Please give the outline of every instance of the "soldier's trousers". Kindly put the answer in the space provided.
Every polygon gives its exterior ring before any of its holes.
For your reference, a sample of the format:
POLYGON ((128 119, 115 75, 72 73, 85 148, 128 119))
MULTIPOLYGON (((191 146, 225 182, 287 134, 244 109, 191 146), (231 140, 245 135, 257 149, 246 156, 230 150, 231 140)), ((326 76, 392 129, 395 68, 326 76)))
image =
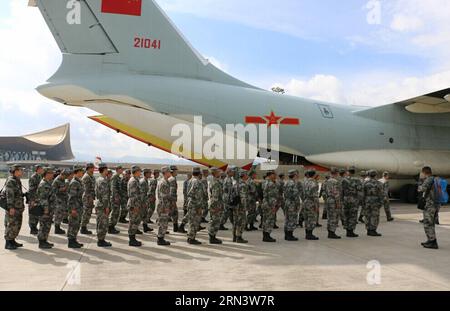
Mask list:
POLYGON ((285 231, 292 232, 294 232, 297 227, 298 221, 299 209, 300 205, 298 202, 294 202, 286 201, 285 206, 285 231))
POLYGON ((141 210, 141 219, 143 224, 146 225, 149 223, 149 219, 148 215, 149 205, 148 203, 143 203, 144 207, 141 210))
POLYGON ((233 216, 232 207, 226 204, 224 206, 224 211, 221 222, 221 225, 225 225, 227 222, 229 218, 232 223, 233 221, 233 216))
POLYGON ((304 211, 304 203, 302 203, 300 208, 299 217, 299 224, 303 224, 304 220, 305 220, 304 211))
POLYGON ((346 197, 348 198, 344 198, 343 205, 343 210, 342 214, 343 218, 342 221, 345 229, 354 231, 356 229, 358 217, 358 200, 350 197, 346 197))
POLYGON ((210 216, 209 229, 209 234, 212 236, 216 236, 220 228, 222 218, 223 214, 223 204, 219 203, 212 203, 214 204, 210 204, 209 211, 210 216))
POLYGON ((54 215, 54 211, 49 211, 49 213, 47 214, 42 215, 39 219, 39 230, 38 237, 37 235, 39 241, 47 241, 51 229, 53 217, 54 215))
POLYGON ((187 237, 190 239, 195 239, 196 237, 197 232, 199 231, 203 213, 203 206, 201 205, 199 206, 188 206, 188 212, 187 219, 189 226, 187 237))
POLYGON ((111 211, 110 215, 109 222, 108 222, 110 226, 114 226, 114 228, 117 224, 120 216, 121 208, 121 204, 120 200, 115 202, 114 199, 111 202, 111 211))
POLYGON ((93 202, 88 204, 84 204, 83 207, 83 213, 81 223, 81 227, 85 227, 89 224, 94 206, 93 202))
POLYGON ((178 224, 179 214, 177 203, 178 202, 172 202, 172 205, 170 213, 170 218, 171 218, 173 223, 176 224, 178 224))
POLYGON ((5 240, 10 241, 16 239, 20 232, 22 224, 23 218, 23 210, 16 209, 15 211, 15 215, 11 217, 8 211, 5 212, 5 221, 7 225, 6 229, 5 230, 5 240))
POLYGON ((254 200, 250 200, 247 211, 247 224, 252 225, 256 222, 257 214, 257 210, 256 201, 254 200))
POLYGON ((305 224, 305 229, 308 230, 314 230, 316 227, 318 214, 317 203, 318 202, 305 200, 304 205, 303 203, 304 209, 303 213, 305 224))
POLYGON ((336 232, 337 229, 339 224, 339 219, 341 214, 341 210, 336 203, 337 202, 333 200, 329 200, 326 204, 327 216, 328 216, 327 225, 327 230, 332 232, 336 232))
POLYGON ((74 216, 70 211, 69 214, 68 220, 69 222, 68 227, 68 231, 67 235, 69 239, 76 239, 78 235, 81 225, 81 210, 82 209, 78 210, 76 215, 74 216))
POLYGON ((392 218, 392 215, 390 206, 390 202, 389 198, 386 198, 383 205, 384 205, 384 209, 386 216, 388 219, 392 218))
POLYGON ((264 232, 268 233, 272 233, 275 223, 277 210, 275 206, 269 206, 268 204, 264 203, 262 205, 262 210, 263 224, 262 228, 264 232))
POLYGON ((425 233, 429 241, 433 241, 436 240, 436 235, 435 228, 436 222, 435 224, 436 218, 436 214, 438 210, 439 206, 437 205, 427 204, 423 213, 424 219, 424 223, 423 221, 425 233))
POLYGON ((103 208, 96 208, 97 232, 97 237, 99 241, 101 241, 105 240, 108 231, 109 221, 109 214, 107 214, 105 209, 103 208))
POLYGON ((208 202, 207 204, 208 200, 207 198, 205 202, 207 203, 204 205, 203 215, 201 216, 206 219, 207 215, 208 216, 209 211, 208 202))
POLYGON ((359 204, 360 216, 358 217, 363 218, 364 218, 366 214, 365 208, 365 204, 363 203, 364 204, 359 204))
POLYGON ((121 219, 125 219, 128 215, 129 211, 128 210, 127 203, 128 199, 125 199, 121 201, 120 220, 121 219))
POLYGON ((59 202, 61 203, 56 204, 54 208, 55 213, 54 217, 55 221, 55 225, 59 226, 61 225, 63 220, 67 218, 67 206, 63 202, 59 202))
POLYGON ((243 205, 239 205, 235 207, 234 207, 232 211, 233 211, 233 233, 234 233, 236 237, 242 237, 243 232, 244 232, 247 220, 246 213, 246 209, 243 205))
POLYGON ((130 209, 129 214, 129 227, 128 234, 131 236, 137 235, 136 234, 140 225, 142 221, 141 217, 142 213, 141 208, 136 208, 138 209, 130 209))
POLYGON ((156 202, 150 202, 149 205, 147 213, 147 223, 150 223, 152 217, 153 217, 156 207, 156 202))
MULTIPOLYGON (((32 213, 29 213, 28 218, 29 227, 31 228, 33 227, 37 227, 37 226, 39 222, 39 217, 31 214, 32 213)), ((34 204, 35 203, 31 202, 29 207, 30 209, 30 206, 34 204)))
POLYGON ((158 225, 158 238, 164 238, 166 234, 168 227, 170 217, 171 209, 169 208, 164 208, 160 205, 159 204, 157 211, 158 217, 157 221, 158 225))
POLYGON ((372 230, 376 231, 378 228, 380 220, 380 212, 381 206, 375 205, 371 205, 366 203, 365 219, 366 225, 366 229, 369 230, 367 231, 372 230))

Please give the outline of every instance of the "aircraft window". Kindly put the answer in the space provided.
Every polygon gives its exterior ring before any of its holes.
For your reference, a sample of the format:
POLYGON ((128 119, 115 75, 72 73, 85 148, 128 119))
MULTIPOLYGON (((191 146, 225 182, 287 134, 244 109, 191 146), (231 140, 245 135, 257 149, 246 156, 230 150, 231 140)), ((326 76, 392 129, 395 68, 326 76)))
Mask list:
POLYGON ((331 107, 327 105, 319 104, 318 105, 318 106, 324 118, 333 119, 334 117, 331 107))

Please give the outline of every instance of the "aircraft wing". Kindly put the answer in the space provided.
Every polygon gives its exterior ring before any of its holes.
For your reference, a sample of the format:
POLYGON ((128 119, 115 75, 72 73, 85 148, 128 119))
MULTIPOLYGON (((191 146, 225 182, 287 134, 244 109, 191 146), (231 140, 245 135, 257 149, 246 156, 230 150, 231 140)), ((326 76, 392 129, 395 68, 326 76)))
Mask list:
POLYGON ((421 96, 410 99, 396 103, 396 104, 404 106, 406 110, 413 113, 417 113, 421 114, 426 113, 450 113, 450 88, 442 90, 421 96))

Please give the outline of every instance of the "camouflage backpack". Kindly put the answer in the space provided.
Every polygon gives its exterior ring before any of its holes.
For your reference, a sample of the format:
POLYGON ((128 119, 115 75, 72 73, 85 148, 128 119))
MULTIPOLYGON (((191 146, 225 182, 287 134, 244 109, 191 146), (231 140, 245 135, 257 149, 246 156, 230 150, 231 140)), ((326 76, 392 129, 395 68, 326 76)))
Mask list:
POLYGON ((7 208, 7 201, 6 192, 4 191, 5 187, 4 185, 0 192, 0 206, 1 208, 6 210, 7 208))

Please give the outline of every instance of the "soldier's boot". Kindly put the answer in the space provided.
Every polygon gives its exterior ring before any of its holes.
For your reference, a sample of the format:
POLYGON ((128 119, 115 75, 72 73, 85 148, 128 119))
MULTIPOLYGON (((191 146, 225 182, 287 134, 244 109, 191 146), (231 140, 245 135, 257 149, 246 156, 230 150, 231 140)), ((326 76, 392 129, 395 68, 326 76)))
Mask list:
POLYGON ((394 221, 394 217, 393 219, 392 215, 390 211, 388 211, 386 217, 387 215, 387 221, 390 222, 394 221))
POLYGON ((37 226, 35 225, 30 225, 30 234, 33 235, 37 235, 39 231, 38 230, 37 226))
POLYGON ((298 225, 300 228, 303 228, 303 221, 304 223, 303 219, 300 219, 298 225))
POLYGON ((138 229, 137 228, 136 235, 143 235, 143 232, 138 229))
POLYGON ((15 240, 10 241, 12 242, 12 244, 18 248, 22 248, 23 246, 23 244, 19 243, 15 240))
POLYGON ((258 228, 255 227, 253 223, 252 223, 249 228, 251 232, 252 231, 258 231, 258 228))
POLYGON ((223 240, 222 242, 221 240, 216 238, 217 237, 210 234, 209 237, 209 243, 212 244, 223 244, 223 240))
POLYGON ((432 241, 428 241, 424 243, 422 243, 422 245, 424 248, 431 249, 439 249, 439 247, 437 241, 438 240, 434 240, 432 241))
POLYGON ((360 223, 365 224, 364 216, 362 215, 360 215, 358 220, 360 223))
POLYGON ((229 229, 224 226, 224 224, 221 224, 219 230, 222 231, 228 231, 229 229))
POLYGON ((91 230, 90 232, 87 228, 88 227, 82 227, 80 231, 81 234, 86 235, 91 235, 93 234, 91 230))
POLYGON ((292 231, 285 231, 285 240, 288 241, 299 241, 299 239, 295 237, 294 236, 292 231))
POLYGON ((179 232, 179 227, 178 223, 174 223, 173 226, 173 231, 175 232, 179 232))
POLYGON ((188 238, 187 243, 191 245, 200 245, 203 244, 199 241, 195 239, 188 238))
POLYGON ((276 241, 277 240, 273 238, 269 235, 271 234, 267 232, 263 232, 263 242, 271 243, 275 243, 276 241))
POLYGON ((58 235, 62 235, 66 234, 66 231, 60 228, 60 225, 55 225, 55 234, 58 235))
POLYGON ((109 226, 108 230, 108 234, 116 235, 121 233, 120 232, 120 231, 115 228, 116 227, 112 225, 110 226, 109 226))
POLYGON ((331 239, 341 239, 341 237, 337 235, 336 234, 336 233, 332 231, 328 231, 328 238, 331 239))
POLYGON ((241 244, 246 244, 250 243, 246 240, 242 238, 242 236, 236 238, 236 243, 241 244))
POLYGON ((157 245, 162 246, 170 246, 171 244, 171 243, 167 241, 163 238, 158 237, 157 244, 157 245))
POLYGON ((152 232, 155 230, 151 228, 146 224, 143 224, 143 227, 144 233, 152 232))
POLYGON ((233 234, 233 242, 236 242, 237 238, 234 232, 233 234))
POLYGON ((319 240, 319 238, 313 235, 313 230, 306 230, 306 240, 315 241, 319 240))
POLYGON ((111 243, 104 240, 100 240, 97 242, 97 246, 103 248, 113 247, 112 246, 112 244, 111 243))
POLYGON ((68 248, 73 249, 78 249, 83 247, 83 245, 77 242, 76 239, 69 238, 68 241, 68 248))
POLYGON ((356 234, 355 235, 354 230, 348 230, 347 228, 347 232, 346 236, 350 238, 356 238, 360 236, 356 234))
POLYGON ((130 222, 125 218, 127 217, 122 217, 119 219, 119 223, 123 224, 127 224, 130 222))
POLYGON ((188 232, 185 230, 185 225, 183 223, 179 226, 178 231, 178 233, 182 233, 184 234, 188 232))
POLYGON ((136 236, 134 235, 130 235, 129 238, 129 246, 132 247, 141 247, 142 245, 142 243, 140 241, 136 240, 136 236))
POLYGON ((53 246, 50 242, 49 244, 46 240, 39 240, 39 248, 42 249, 49 249, 53 248, 53 246))
POLYGON ((376 230, 368 230, 367 235, 373 237, 380 237, 383 235, 379 234, 376 230))
POLYGON ((5 245, 5 249, 8 250, 15 250, 18 248, 11 242, 13 241, 6 240, 5 245))

